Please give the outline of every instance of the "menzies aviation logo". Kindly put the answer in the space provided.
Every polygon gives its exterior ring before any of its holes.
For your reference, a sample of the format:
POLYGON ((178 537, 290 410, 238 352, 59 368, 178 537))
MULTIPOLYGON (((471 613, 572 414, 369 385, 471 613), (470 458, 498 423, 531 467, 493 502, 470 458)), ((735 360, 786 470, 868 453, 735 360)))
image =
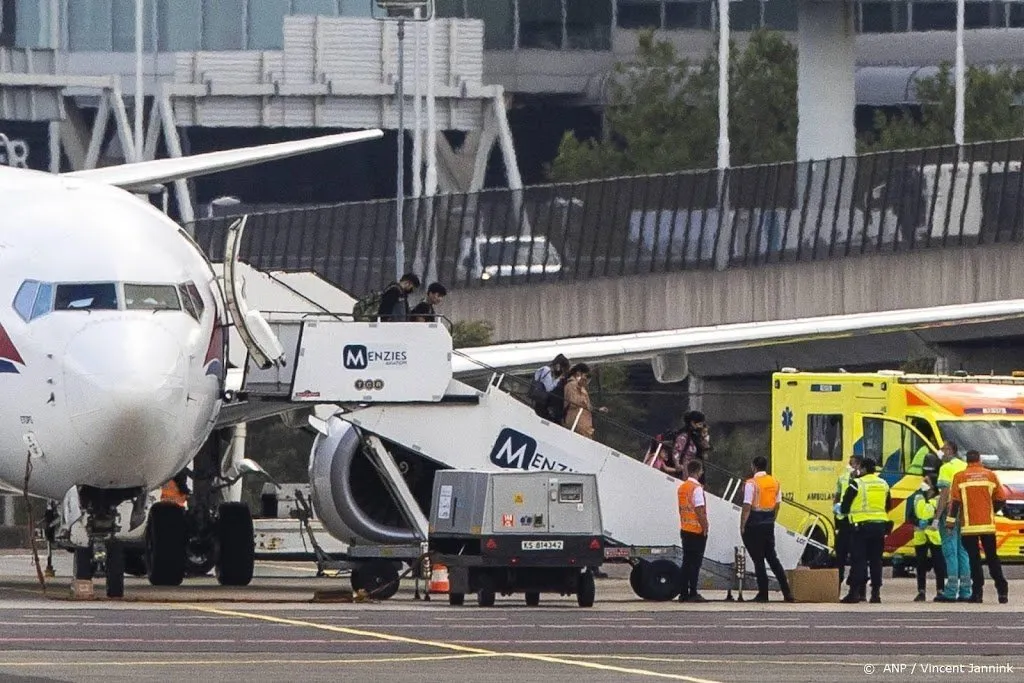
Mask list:
POLYGON ((492 448, 490 455, 490 461, 498 467, 506 469, 568 471, 574 471, 567 466, 538 453, 538 443, 533 437, 509 428, 504 428, 499 434, 492 448))
POLYGON ((4 328, 0 324, 0 374, 5 373, 20 373, 15 364, 24 365, 24 361, 4 328))
POLYGON ((371 349, 364 345, 356 344, 351 344, 343 346, 343 366, 349 370, 364 370, 371 366, 385 366, 390 367, 407 365, 407 351, 402 347, 375 349, 371 349))

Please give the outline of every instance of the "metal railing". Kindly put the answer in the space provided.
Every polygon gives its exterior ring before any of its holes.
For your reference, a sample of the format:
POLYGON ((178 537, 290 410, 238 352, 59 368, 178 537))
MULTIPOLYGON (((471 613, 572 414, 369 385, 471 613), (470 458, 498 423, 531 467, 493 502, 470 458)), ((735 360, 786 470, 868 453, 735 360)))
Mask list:
MULTIPOLYGON (((585 281, 593 278, 842 258, 873 253, 1021 241, 1024 237, 1024 143, 1024 139, 878 153, 811 162, 792 162, 735 168, 721 173, 713 170, 630 177, 410 199, 403 204, 408 268, 453 288, 563 281, 585 281)), ((312 270, 347 291, 369 292, 394 278, 396 200, 379 200, 250 215, 242 258, 259 269, 312 270)), ((224 232, 231 218, 200 219, 194 226, 197 240, 214 260, 221 258, 224 232)))

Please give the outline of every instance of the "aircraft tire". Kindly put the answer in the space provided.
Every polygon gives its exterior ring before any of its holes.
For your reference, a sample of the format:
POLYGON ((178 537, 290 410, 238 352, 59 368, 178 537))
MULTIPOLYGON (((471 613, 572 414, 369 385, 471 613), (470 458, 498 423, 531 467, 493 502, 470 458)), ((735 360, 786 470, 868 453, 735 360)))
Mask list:
POLYGON ((393 563, 385 560, 371 560, 352 570, 351 577, 352 586, 354 591, 364 590, 372 598, 382 600, 389 599, 397 593, 400 581, 398 571, 393 563))
POLYGON ((180 505, 168 502, 158 502, 151 507, 146 532, 146 554, 147 576, 153 586, 176 586, 181 584, 184 579, 186 534, 185 511, 180 505))
POLYGON ((255 553, 255 545, 253 521, 247 504, 238 502, 222 503, 219 508, 217 533, 219 542, 219 550, 215 569, 219 585, 232 586, 246 586, 251 582, 254 573, 255 553))
POLYGON ((124 597, 125 579, 125 550, 123 544, 117 541, 108 541, 106 547, 106 594, 108 598, 120 598, 124 597))

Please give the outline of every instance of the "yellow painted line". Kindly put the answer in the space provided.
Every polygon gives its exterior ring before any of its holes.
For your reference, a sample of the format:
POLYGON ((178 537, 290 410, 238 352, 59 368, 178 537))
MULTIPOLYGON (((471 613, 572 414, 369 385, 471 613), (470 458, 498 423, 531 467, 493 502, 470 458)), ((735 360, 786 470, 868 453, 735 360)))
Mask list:
MULTIPOLYGON (((300 665, 316 664, 320 665, 333 664, 366 664, 443 661, 489 657, 494 655, 470 654, 452 654, 450 655, 422 655, 353 659, 311 659, 307 658, 297 659, 245 659, 223 660, 190 660, 187 665, 214 666, 247 665, 255 664, 268 665, 300 665)), ((41 662, 0 661, 0 667, 86 667, 109 666, 114 667, 137 666, 162 666, 167 665, 182 666, 181 660, 137 660, 129 661, 119 660, 115 661, 41 662)))
POLYGON ((202 612, 309 628, 394 642, 448 650, 475 655, 500 656, 601 670, 611 672, 686 681, 690 683, 720 683, 720 682, 677 674, 665 673, 646 669, 630 668, 594 662, 548 655, 516 652, 501 652, 440 641, 435 641, 396 635, 386 633, 266 615, 198 606, 185 605, 181 607, 202 612))

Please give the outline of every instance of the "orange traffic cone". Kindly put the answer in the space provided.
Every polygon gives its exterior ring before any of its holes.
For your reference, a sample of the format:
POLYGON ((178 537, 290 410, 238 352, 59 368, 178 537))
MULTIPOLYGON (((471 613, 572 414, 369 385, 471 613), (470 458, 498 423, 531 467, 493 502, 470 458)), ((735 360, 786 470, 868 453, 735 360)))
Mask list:
POLYGON ((450 589, 448 570, 445 565, 438 564, 433 566, 430 581, 428 587, 428 593, 435 594, 447 594, 450 589))

